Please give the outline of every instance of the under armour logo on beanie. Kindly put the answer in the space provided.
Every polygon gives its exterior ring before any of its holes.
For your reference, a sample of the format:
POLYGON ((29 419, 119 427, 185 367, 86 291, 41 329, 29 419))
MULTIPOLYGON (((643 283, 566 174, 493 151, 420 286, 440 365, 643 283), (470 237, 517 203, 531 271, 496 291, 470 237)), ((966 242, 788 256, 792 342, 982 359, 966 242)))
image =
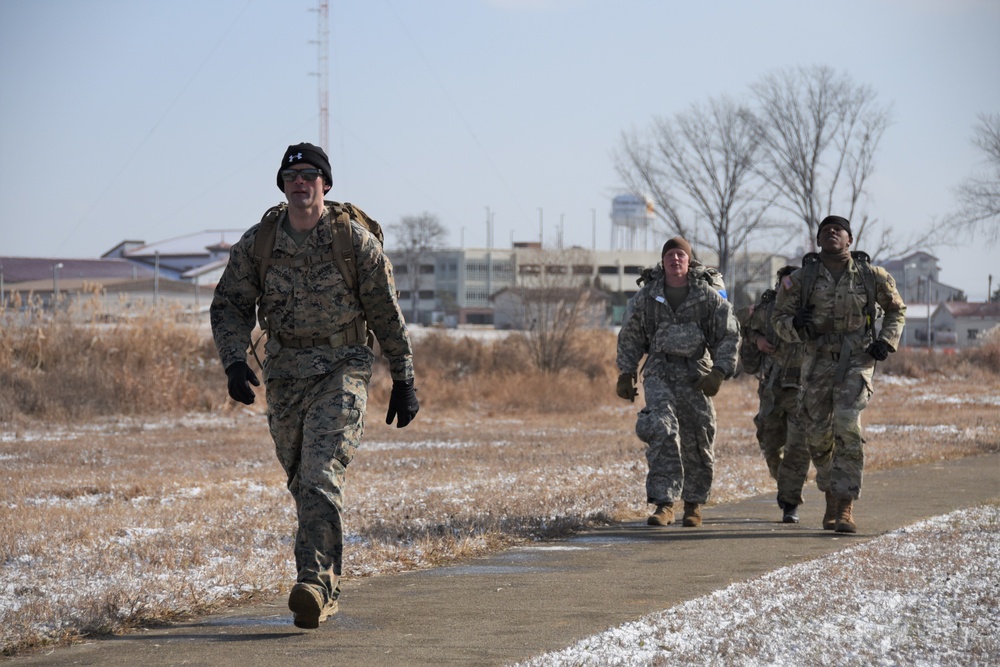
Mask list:
POLYGON ((309 164, 321 171, 326 185, 331 186, 333 181, 332 176, 332 170, 327 156, 323 149, 310 143, 301 143, 288 146, 284 154, 281 165, 276 176, 277 187, 284 193, 285 185, 281 177, 281 171, 292 165, 303 163, 309 164))

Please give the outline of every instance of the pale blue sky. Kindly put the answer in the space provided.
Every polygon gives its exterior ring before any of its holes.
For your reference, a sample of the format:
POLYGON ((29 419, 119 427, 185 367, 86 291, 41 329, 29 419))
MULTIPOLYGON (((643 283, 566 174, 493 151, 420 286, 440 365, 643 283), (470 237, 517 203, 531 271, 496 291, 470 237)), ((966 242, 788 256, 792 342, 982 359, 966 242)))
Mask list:
MULTIPOLYGON (((546 243, 553 243, 561 219, 564 243, 591 247, 595 212, 598 248, 610 246, 610 200, 621 188, 611 157, 623 131, 647 129, 654 116, 670 115, 714 96, 745 96, 749 85, 776 69, 823 64, 874 88, 881 104, 891 105, 894 119, 881 144, 868 212, 899 230, 924 229, 955 208, 951 188, 982 165, 970 141, 977 113, 1000 113, 1000 3, 990 0, 875 0, 826 3, 799 0, 688 2, 661 0, 330 0, 329 141, 335 181, 331 198, 355 202, 385 225, 424 211, 436 214, 450 231, 449 244, 482 247, 486 241, 486 207, 494 213, 496 246, 538 238, 541 207, 546 243)), ((280 196, 273 178, 287 144, 319 140, 316 65, 316 0, 0 0, 0 255, 97 257, 124 239, 155 241, 213 228, 248 228, 280 196)), ((983 300, 989 272, 1000 283, 1000 251, 969 242, 962 249, 928 248, 941 259, 943 281, 983 300)))

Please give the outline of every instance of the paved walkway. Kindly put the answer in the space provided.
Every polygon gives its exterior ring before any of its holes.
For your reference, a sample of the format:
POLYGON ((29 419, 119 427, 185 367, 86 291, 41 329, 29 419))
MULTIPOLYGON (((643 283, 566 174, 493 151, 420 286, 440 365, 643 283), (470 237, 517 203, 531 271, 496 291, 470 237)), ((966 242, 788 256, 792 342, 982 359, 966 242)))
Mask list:
POLYGON ((785 525, 771 496, 706 509, 703 528, 647 527, 644 521, 597 529, 567 540, 519 548, 457 566, 346 582, 339 614, 315 631, 301 631, 293 626, 283 598, 165 628, 14 658, 11 665, 202 665, 216 667, 254 667, 258 665, 343 665, 351 667, 409 665, 500 665, 564 647, 581 638, 787 565, 810 560, 907 524, 1000 497, 1000 454, 866 475, 863 499, 855 505, 860 534, 848 537, 819 529, 824 502, 814 486, 807 492, 800 525, 785 525))

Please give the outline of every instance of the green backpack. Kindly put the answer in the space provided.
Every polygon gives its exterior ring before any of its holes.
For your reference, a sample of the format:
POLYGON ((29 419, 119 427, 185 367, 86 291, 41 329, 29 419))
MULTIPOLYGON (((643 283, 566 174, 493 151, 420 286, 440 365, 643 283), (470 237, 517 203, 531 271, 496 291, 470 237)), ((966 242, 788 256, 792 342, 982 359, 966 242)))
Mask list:
POLYGON ((384 235, 380 224, 353 204, 325 201, 326 208, 330 210, 333 223, 333 236, 330 251, 319 256, 310 256, 287 258, 276 258, 272 256, 278 224, 282 214, 287 208, 287 203, 282 203, 267 210, 263 216, 254 243, 253 256, 259 263, 260 286, 263 291, 265 275, 268 269, 273 265, 298 267, 321 261, 334 261, 351 290, 356 290, 358 281, 358 273, 354 252, 351 219, 356 220, 376 237, 380 245, 384 244, 384 235))
MULTIPOLYGON (((376 237, 380 245, 384 245, 384 235, 380 224, 359 208, 349 203, 325 201, 326 207, 330 212, 333 223, 333 235, 329 251, 318 255, 278 258, 272 257, 279 220, 287 208, 287 203, 282 203, 267 210, 263 216, 254 241, 253 256, 258 263, 259 279, 261 293, 258 302, 263 295, 266 272, 272 266, 284 266, 299 267, 318 262, 333 261, 337 267, 351 291, 356 291, 358 286, 358 270, 354 251, 352 219, 356 220, 376 237)), ((365 342, 371 348, 374 344, 374 335, 368 328, 363 316, 359 316, 346 342, 365 342)), ((260 337, 251 345, 251 350, 259 366, 263 367, 256 350, 260 337)))

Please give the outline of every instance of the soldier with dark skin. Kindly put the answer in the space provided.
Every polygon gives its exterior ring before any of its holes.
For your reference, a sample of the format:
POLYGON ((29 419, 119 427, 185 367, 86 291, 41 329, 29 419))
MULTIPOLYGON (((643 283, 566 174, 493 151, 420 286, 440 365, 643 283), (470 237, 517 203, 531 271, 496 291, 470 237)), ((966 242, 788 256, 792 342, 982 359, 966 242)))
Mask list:
POLYGON ((678 236, 664 243, 660 265, 629 303, 626 316, 618 336, 617 365, 620 372, 616 389, 618 396, 633 402, 636 396, 636 379, 640 361, 646 357, 642 372, 646 406, 639 412, 635 433, 646 445, 647 464, 646 497, 656 508, 646 523, 663 527, 674 522, 674 502, 684 500, 683 526, 696 527, 702 524, 701 507, 708 501, 714 474, 714 444, 716 417, 712 400, 724 381, 735 374, 739 341, 739 327, 730 304, 704 277, 704 266, 694 264, 690 244, 678 236))
POLYGON ((372 330, 388 362, 393 384, 386 421, 403 428, 416 416, 419 406, 415 393, 411 343, 397 300, 392 268, 377 238, 356 219, 342 219, 339 204, 323 200, 332 185, 330 164, 322 148, 304 143, 287 147, 275 180, 288 202, 278 215, 271 258, 261 271, 263 258, 255 254, 255 241, 265 222, 252 226, 231 249, 229 262, 218 284, 210 310, 214 339, 227 376, 230 398, 251 405, 260 382, 247 363, 247 351, 256 322, 268 334, 263 365, 269 429, 298 511, 294 552, 298 576, 287 601, 297 627, 312 629, 337 611, 343 558, 343 492, 347 468, 362 440, 374 355, 365 333, 372 330), (344 276, 333 255, 346 249, 334 247, 335 224, 349 224, 356 276, 344 276))
POLYGON ((783 279, 777 295, 772 322, 777 335, 788 343, 804 343, 798 417, 817 473, 817 485, 825 492, 827 505, 822 528, 844 533, 856 533, 853 502, 860 497, 864 463, 863 439, 860 418, 873 393, 873 378, 876 362, 884 360, 898 347, 904 325, 906 308, 889 273, 881 267, 870 265, 865 256, 849 251, 853 238, 849 220, 839 216, 828 216, 818 226, 817 241, 821 250, 816 259, 805 258, 802 269, 783 279), (884 311, 881 329, 875 332, 875 305, 884 311), (816 279, 808 289, 809 275, 816 279))

